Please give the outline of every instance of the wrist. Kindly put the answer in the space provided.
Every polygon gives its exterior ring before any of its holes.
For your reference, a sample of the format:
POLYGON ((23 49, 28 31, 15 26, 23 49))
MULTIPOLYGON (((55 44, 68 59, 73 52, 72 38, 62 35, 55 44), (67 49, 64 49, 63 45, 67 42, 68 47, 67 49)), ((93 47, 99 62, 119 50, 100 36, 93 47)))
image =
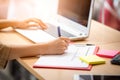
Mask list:
POLYGON ((14 29, 19 28, 19 26, 20 22, 18 21, 12 21, 11 23, 11 27, 14 29))

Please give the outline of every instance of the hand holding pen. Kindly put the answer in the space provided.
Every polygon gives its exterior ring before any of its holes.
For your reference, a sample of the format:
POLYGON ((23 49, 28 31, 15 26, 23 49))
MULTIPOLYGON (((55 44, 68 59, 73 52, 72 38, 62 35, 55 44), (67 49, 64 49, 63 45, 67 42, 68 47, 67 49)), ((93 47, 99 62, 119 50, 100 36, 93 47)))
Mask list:
POLYGON ((58 33, 58 37, 62 38, 68 45, 70 43, 70 39, 66 37, 62 37, 61 32, 60 26, 57 27, 58 33))

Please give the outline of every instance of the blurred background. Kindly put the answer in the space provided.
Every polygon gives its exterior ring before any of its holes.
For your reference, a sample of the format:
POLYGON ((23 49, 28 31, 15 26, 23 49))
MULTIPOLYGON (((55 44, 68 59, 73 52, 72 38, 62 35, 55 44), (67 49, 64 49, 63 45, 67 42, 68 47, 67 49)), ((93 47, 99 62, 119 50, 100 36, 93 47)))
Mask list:
MULTIPOLYGON (((54 15, 54 12, 55 14, 57 10, 57 6, 58 0, 51 0, 53 1, 49 0, 0 0, 0 19, 4 18, 4 19, 8 18, 6 19, 22 19, 31 17, 35 17, 39 18, 43 20, 49 20, 52 15, 54 15)), ((95 0, 94 4, 93 19, 102 23, 109 26, 110 27, 119 31, 120 31, 120 0, 95 0)))

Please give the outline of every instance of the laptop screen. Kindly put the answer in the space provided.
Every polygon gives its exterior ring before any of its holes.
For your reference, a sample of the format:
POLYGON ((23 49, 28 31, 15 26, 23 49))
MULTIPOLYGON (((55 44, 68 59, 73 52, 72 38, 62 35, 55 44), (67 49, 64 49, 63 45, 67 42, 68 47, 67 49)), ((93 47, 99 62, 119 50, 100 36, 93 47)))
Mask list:
POLYGON ((89 14, 90 8, 91 0, 59 0, 58 10, 58 14, 67 18, 73 21, 78 23, 87 27, 89 14))

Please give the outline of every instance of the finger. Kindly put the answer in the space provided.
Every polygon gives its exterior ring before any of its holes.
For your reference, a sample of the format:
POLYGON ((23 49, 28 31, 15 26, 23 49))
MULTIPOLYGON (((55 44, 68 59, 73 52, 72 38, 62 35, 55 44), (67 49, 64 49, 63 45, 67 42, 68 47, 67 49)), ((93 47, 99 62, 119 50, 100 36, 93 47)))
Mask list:
POLYGON ((61 39, 66 40, 71 40, 69 38, 65 37, 60 37, 61 39))
POLYGON ((40 25, 36 24, 29 24, 28 27, 38 27, 40 25))
POLYGON ((68 47, 63 47, 61 51, 63 54, 67 48, 68 47))
POLYGON ((64 52, 67 48, 67 46, 64 46, 63 48, 64 52))
POLYGON ((23 26, 25 27, 23 28, 34 28, 32 27, 36 28, 34 27, 38 28, 39 25, 37 24, 27 24, 23 26))
POLYGON ((42 29, 47 29, 47 27, 45 23, 40 20, 36 19, 35 22, 39 24, 42 29))
POLYGON ((28 23, 30 22, 34 22, 38 24, 40 24, 38 25, 42 28, 40 29, 46 29, 47 27, 43 21, 42 23, 42 20, 35 18, 30 18, 32 19, 28 19, 24 21, 28 23))
POLYGON ((23 28, 28 28, 32 29, 36 28, 34 29, 42 29, 39 24, 35 23, 31 23, 33 24, 26 24, 26 27, 24 24, 25 27, 23 28))
POLYGON ((64 52, 66 51, 62 50, 56 54, 60 55, 58 54, 64 54, 64 52))
POLYGON ((67 43, 63 40, 61 42, 61 47, 67 47, 67 43))
POLYGON ((63 40, 67 43, 70 43, 70 39, 66 37, 61 37, 59 38, 63 40))

